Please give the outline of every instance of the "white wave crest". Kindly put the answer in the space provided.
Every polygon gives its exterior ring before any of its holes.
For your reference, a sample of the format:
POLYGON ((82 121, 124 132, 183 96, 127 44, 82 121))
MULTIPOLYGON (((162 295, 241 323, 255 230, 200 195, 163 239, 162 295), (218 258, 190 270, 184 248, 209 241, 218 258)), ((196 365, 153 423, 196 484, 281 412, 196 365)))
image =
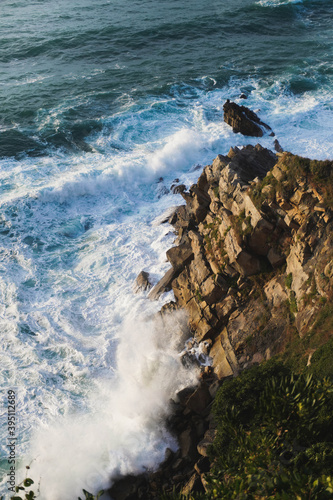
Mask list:
POLYGON ((198 376, 194 370, 185 369, 180 360, 179 352, 180 336, 186 317, 182 314, 176 314, 159 321, 151 320, 138 322, 136 318, 128 319, 125 323, 117 353, 117 375, 114 380, 106 379, 98 379, 90 396, 90 411, 84 415, 76 414, 47 424, 34 434, 28 460, 34 459, 31 468, 31 475, 36 481, 41 480, 41 500, 71 500, 79 495, 83 487, 94 493, 100 488, 109 486, 111 478, 119 474, 138 473, 148 469, 154 469, 164 458, 166 447, 176 450, 177 445, 174 439, 166 430, 164 420, 170 409, 170 399, 183 387, 196 382, 198 376))

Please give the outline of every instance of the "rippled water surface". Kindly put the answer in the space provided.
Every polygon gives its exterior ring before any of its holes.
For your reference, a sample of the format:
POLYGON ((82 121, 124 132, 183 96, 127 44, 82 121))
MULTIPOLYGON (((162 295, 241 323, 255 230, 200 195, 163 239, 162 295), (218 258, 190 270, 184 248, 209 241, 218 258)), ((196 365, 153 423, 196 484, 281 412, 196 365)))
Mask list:
MULTIPOLYGON (((182 203, 182 198, 168 191, 175 177, 187 185, 196 181, 201 167, 234 145, 255 144, 256 140, 235 135, 223 121, 223 102, 228 98, 238 101, 241 93, 247 94, 246 104, 271 126, 284 149, 314 158, 333 158, 332 83, 333 72, 332 33, 333 1, 323 0, 222 0, 194 1, 47 0, 17 1, 1 0, 0 13, 0 381, 4 397, 8 388, 17 391, 17 471, 33 459, 31 474, 41 478, 41 498, 48 500, 74 500, 83 487, 91 491, 107 486, 112 475, 152 468, 163 459, 166 446, 177 446, 163 425, 170 397, 197 374, 184 371, 179 362, 178 329, 184 318, 178 317, 163 327, 148 320, 171 295, 156 304, 147 300, 145 295, 133 295, 132 283, 142 269, 149 271, 155 283, 168 268, 164 255, 174 238, 170 227, 157 224, 155 219, 170 207, 182 203)), ((1 463, 2 491, 7 495, 7 429, 1 426, 1 463)), ((272 149, 273 139, 265 136, 260 143, 272 149)), ((7 412, 5 404, 2 409, 2 422, 7 412)))

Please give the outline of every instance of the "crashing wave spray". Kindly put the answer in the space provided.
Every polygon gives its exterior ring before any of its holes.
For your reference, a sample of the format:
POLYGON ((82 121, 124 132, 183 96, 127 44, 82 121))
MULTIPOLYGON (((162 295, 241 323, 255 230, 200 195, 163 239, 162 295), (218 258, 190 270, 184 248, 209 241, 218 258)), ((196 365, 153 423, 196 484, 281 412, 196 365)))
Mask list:
POLYGON ((152 318, 146 321, 140 321, 133 317, 125 321, 117 353, 117 374, 113 380, 100 379, 95 382, 89 401, 89 411, 84 414, 75 414, 48 424, 33 436, 28 460, 34 459, 31 475, 37 480, 41 478, 41 500, 74 500, 83 488, 93 492, 110 485, 110 479, 120 474, 139 473, 145 470, 153 470, 164 458, 166 447, 176 450, 177 444, 166 428, 164 422, 170 410, 170 399, 182 388, 196 383, 198 374, 194 368, 189 370, 182 365, 179 353, 186 320, 184 313, 176 313, 159 318, 152 318))

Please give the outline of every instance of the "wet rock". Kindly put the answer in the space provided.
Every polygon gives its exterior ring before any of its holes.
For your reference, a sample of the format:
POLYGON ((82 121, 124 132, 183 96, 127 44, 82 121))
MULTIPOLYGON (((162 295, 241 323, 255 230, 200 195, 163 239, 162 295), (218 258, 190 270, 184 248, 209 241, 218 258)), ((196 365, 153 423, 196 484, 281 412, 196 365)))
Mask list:
POLYGON ((171 284, 175 277, 176 277, 177 273, 172 267, 163 277, 153 288, 150 292, 148 296, 149 300, 156 300, 164 293, 171 290, 171 284))
POLYGON ((276 138, 274 142, 274 147, 275 151, 279 153, 283 153, 284 151, 279 142, 276 138))
POLYGON ((201 414, 206 410, 212 399, 207 385, 204 381, 188 399, 186 403, 186 407, 190 409, 196 413, 201 414))
POLYGON ((184 184, 181 184, 177 185, 173 185, 171 186, 171 190, 173 194, 178 194, 182 193, 186 190, 186 186, 184 184))
POLYGON ((146 484, 146 479, 143 475, 139 476, 127 475, 120 479, 115 481, 115 482, 109 491, 110 495, 113 500, 138 500, 138 498, 143 498, 138 495, 138 489, 146 484))
POLYGON ((141 271, 137 277, 134 284, 135 292, 136 293, 143 291, 149 290, 152 286, 152 285, 149 279, 149 273, 145 272, 146 271, 141 271))
POLYGON ((266 124, 260 120, 258 116, 252 111, 248 108, 244 106, 240 106, 233 102, 227 100, 223 107, 224 111, 224 121, 233 128, 234 133, 240 133, 247 136, 262 137, 265 131, 271 132, 271 128, 266 124))

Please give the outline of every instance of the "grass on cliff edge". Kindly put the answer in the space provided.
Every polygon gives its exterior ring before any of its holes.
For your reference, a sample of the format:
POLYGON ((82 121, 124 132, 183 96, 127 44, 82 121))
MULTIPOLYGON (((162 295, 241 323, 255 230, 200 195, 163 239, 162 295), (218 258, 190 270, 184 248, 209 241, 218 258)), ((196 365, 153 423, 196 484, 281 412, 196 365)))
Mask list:
POLYGON ((292 333, 289 341, 279 358, 293 370, 299 373, 311 372, 318 377, 330 377, 333 381, 333 303, 329 302, 321 307, 318 312, 314 323, 312 327, 304 337, 300 338, 296 330, 292 333), (311 364, 307 366, 309 358, 310 357, 311 364))
POLYGON ((285 152, 278 162, 285 171, 284 176, 281 181, 277 181, 271 173, 270 173, 250 190, 250 194, 256 206, 260 209, 262 204, 267 198, 271 200, 274 199, 277 192, 281 193, 288 199, 294 191, 299 188, 299 181, 305 182, 308 186, 316 189, 322 195, 325 207, 333 209, 333 161, 328 160, 322 161, 305 158, 285 152), (270 185, 271 189, 270 194, 263 194, 263 188, 270 185))
POLYGON ((187 496, 179 494, 159 496, 162 500, 179 499, 264 500, 268 499, 285 500, 296 499, 327 500, 333 498, 333 381, 328 378, 316 378, 311 374, 294 374, 288 366, 274 359, 243 372, 237 377, 224 383, 216 395, 213 410, 217 423, 217 434, 211 450, 212 467, 211 472, 207 477, 208 484, 206 493, 194 493, 187 496))

